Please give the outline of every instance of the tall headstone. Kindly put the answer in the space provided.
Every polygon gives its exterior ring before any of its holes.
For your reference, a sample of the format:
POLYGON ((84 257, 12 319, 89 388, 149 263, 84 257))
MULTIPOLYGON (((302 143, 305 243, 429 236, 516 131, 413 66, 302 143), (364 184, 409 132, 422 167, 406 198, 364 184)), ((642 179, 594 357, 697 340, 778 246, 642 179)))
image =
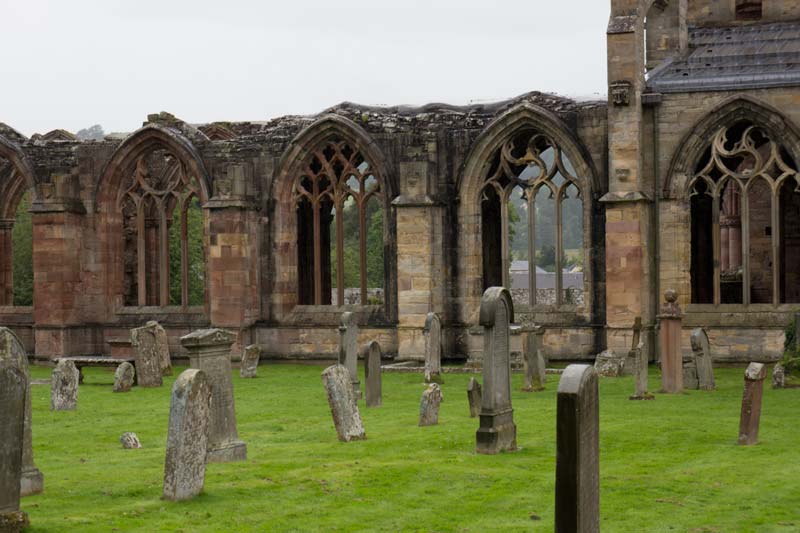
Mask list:
POLYGON ((354 440, 362 440, 366 437, 358 407, 356 394, 352 386, 351 375, 348 369, 341 364, 329 366, 322 374, 322 380, 325 388, 335 427, 340 441, 347 442, 354 440))
POLYGON ((629 349, 623 370, 623 375, 634 375, 637 367, 636 357, 637 357, 636 351, 641 341, 642 321, 640 316, 636 316, 634 321, 632 338, 630 351, 629 349))
POLYGON ((338 363, 346 368, 350 373, 352 386, 357 398, 361 397, 359 374, 358 373, 358 348, 357 344, 359 329, 352 312, 344 312, 341 316, 339 330, 340 337, 339 346, 339 354, 338 363))
POLYGON ((207 462, 228 462, 245 460, 247 456, 246 444, 238 437, 231 371, 230 354, 231 346, 235 340, 235 334, 221 329, 205 329, 195 331, 181 338, 181 344, 187 350, 190 360, 190 368, 203 370, 211 383, 212 395, 209 430, 207 462))
POLYGON ((246 347, 243 352, 240 364, 240 378, 256 378, 260 359, 260 347, 254 344, 246 347))
POLYGON ((655 397, 648 392, 648 362, 646 353, 644 351, 644 344, 641 340, 633 352, 634 379, 635 389, 634 395, 628 398, 631 400, 653 400, 655 397))
POLYGON ((560 380, 557 395, 557 432, 555 506, 555 530, 559 532, 599 532, 599 411, 598 378, 594 368, 588 365, 570 365, 565 370, 560 380))
POLYGON ((173 385, 170 412, 164 474, 163 499, 177 501, 191 499, 203 491, 207 450, 212 390, 212 384, 203 370, 189 369, 180 374, 173 385))
POLYGON ((52 411, 75 410, 77 406, 79 382, 79 372, 73 361, 66 359, 60 359, 57 364, 51 375, 51 402, 50 407, 52 411))
POLYGON ((429 426, 438 424, 439 408, 443 399, 440 385, 437 383, 431 383, 423 393, 421 399, 420 409, 419 426, 429 426))
POLYGON ((426 383, 443 383, 441 375, 441 322, 439 316, 435 313, 431 312, 427 314, 423 331, 425 342, 425 359, 424 374, 426 383))
POLYGON ((480 418, 480 426, 476 434, 476 452, 484 454, 494 454, 504 451, 512 451, 516 449, 516 427, 513 420, 513 411, 511 403, 511 379, 509 333, 509 328, 514 316, 512 299, 508 290, 501 287, 490 287, 483 294, 480 309, 480 324, 484 327, 483 390, 480 418))
POLYGON ((743 445, 752 445, 757 444, 761 411, 763 388, 763 383, 766 376, 766 365, 759 363, 751 362, 745 371, 744 382, 744 389, 741 410, 738 444, 743 445))
POLYGON ((482 402, 482 392, 480 384, 474 377, 470 379, 467 389, 467 394, 471 418, 477 418, 480 414, 482 402))
POLYGON ((163 385, 162 375, 162 354, 160 345, 158 340, 157 331, 152 322, 148 322, 145 326, 130 330, 131 338, 131 343, 134 353, 136 364, 137 380, 139 387, 159 387, 163 385))
POLYGON ((699 390, 715 390, 715 381, 711 356, 710 345, 706 332, 701 328, 697 328, 692 331, 691 338, 691 343, 695 361, 698 383, 699 390))
POLYGON ((159 354, 159 364, 163 376, 172 375, 171 355, 170 354, 168 338, 166 331, 157 321, 150 321, 146 323, 146 327, 153 328, 155 336, 156 348, 159 354))
POLYGON ((0 326, 0 364, 6 363, 20 370, 25 375, 27 391, 25 397, 24 430, 23 443, 21 497, 42 492, 44 486, 43 473, 34 465, 31 428, 32 420, 32 415, 29 368, 27 355, 21 342, 11 330, 0 326))
POLYGON ((535 326, 527 331, 523 331, 523 354, 524 378, 525 382, 523 388, 524 392, 540 391, 544 390, 544 386, 546 379, 546 365, 541 344, 542 337, 541 333, 542 329, 540 326, 535 326))
POLYGON ((666 290, 665 295, 666 303, 662 305, 659 317, 660 323, 659 339, 662 380, 662 391, 666 393, 680 393, 683 389, 683 371, 681 341, 682 312, 677 301, 677 292, 673 290, 666 290))
POLYGON ((126 361, 118 366, 115 372, 115 379, 113 387, 113 392, 129 392, 134 383, 135 373, 135 369, 133 365, 126 361))
POLYGON ((19 368, 8 361, 0 361, 0 527, 0 531, 14 532, 19 531, 28 525, 27 515, 19 510, 23 467, 23 456, 25 425, 25 407, 28 388, 28 380, 25 375, 19 368))
POLYGON ((382 405, 381 348, 377 341, 372 341, 363 348, 363 356, 365 363, 365 371, 366 407, 377 407, 382 405))

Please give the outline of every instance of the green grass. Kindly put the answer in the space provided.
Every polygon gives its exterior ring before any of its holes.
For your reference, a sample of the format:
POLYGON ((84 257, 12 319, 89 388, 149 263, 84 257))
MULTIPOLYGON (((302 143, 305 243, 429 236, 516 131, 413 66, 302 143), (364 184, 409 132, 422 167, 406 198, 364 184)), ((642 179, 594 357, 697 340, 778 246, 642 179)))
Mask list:
MULTIPOLYGON (((260 377, 249 381, 234 377, 239 435, 249 445, 247 462, 208 465, 203 495, 183 504, 160 500, 172 377, 159 389, 136 389, 126 394, 112 394, 113 375, 105 369, 87 369, 76 412, 49 412, 49 387, 33 386, 35 462, 45 475, 45 493, 24 498, 21 506, 30 516, 33 531, 194 531, 333 530, 435 531, 554 530, 555 415, 557 376, 549 376, 545 393, 520 393, 522 376, 514 374, 513 399, 520 451, 491 457, 474 453, 477 419, 469 419, 465 388, 470 376, 446 374, 439 426, 417 428, 422 375, 384 374, 382 408, 361 409, 368 440, 344 444, 337 441, 320 376, 322 366, 269 365, 259 368, 260 377), (117 439, 125 431, 137 432, 145 448, 123 451, 117 439)), ((657 394, 656 401, 628 401, 633 379, 601 379, 601 526, 603 531, 795 531, 800 530, 800 467, 798 463, 800 390, 765 390, 759 446, 736 446, 743 369, 717 369, 717 392, 692 391, 672 396, 657 394)), ((33 378, 47 378, 49 369, 34 367, 33 378)), ((658 377, 651 372, 650 389, 658 390, 658 377)))

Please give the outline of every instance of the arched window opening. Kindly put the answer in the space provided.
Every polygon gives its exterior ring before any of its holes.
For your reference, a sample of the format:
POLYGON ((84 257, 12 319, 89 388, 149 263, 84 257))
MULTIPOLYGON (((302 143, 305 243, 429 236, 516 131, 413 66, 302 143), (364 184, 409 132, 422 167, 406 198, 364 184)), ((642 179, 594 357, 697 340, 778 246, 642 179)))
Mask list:
POLYGON ((33 270, 32 223, 30 211, 31 205, 30 192, 25 192, 17 207, 13 225, 11 244, 13 259, 13 306, 33 306, 33 270))
POLYGON ((736 0, 735 12, 736 20, 759 20, 762 18, 763 4, 763 0, 736 0))
POLYGON ((32 244, 33 236, 31 214, 31 192, 25 187, 26 183, 11 161, 0 157, 0 307, 11 306, 27 307, 33 305, 33 275, 32 244))
POLYGON ((800 186, 793 180, 785 180, 781 186, 780 191, 780 255, 781 259, 779 272, 781 299, 781 303, 800 303, 800 246, 800 186))

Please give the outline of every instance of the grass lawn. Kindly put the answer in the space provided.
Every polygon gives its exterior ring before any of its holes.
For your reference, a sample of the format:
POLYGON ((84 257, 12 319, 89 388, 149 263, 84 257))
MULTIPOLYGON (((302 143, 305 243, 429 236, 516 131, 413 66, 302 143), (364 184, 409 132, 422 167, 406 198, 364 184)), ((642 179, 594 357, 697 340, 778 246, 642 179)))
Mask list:
MULTIPOLYGON (((45 475, 45 493, 22 499, 22 509, 29 513, 33 531, 126 531, 401 530, 422 531, 553 530, 554 504, 556 376, 549 375, 545 393, 522 393, 522 375, 513 375, 513 402, 519 452, 483 457, 474 452, 478 420, 469 418, 465 388, 470 376, 446 374, 439 426, 417 428, 419 401, 424 388, 421 375, 384 374, 382 408, 361 409, 368 440, 344 444, 337 441, 320 376, 323 367, 295 365, 261 365, 258 379, 234 379, 239 435, 248 444, 247 462, 208 465, 203 495, 189 502, 175 503, 160 500, 172 377, 159 389, 134 389, 128 394, 112 394, 113 373, 105 369, 87 369, 76 412, 50 412, 48 386, 33 386, 33 426, 35 462, 45 475), (144 449, 122 450, 118 439, 124 431, 137 432, 144 449)), ((601 527, 603 531, 800 531, 800 389, 772 390, 766 381, 759 446, 736 446, 744 369, 716 369, 717 392, 690 391, 680 395, 657 394, 656 401, 628 401, 633 388, 632 378, 601 379, 601 527)), ((32 378, 48 378, 50 369, 34 367, 32 378)), ((658 390, 658 376, 651 370, 650 390, 658 390)))

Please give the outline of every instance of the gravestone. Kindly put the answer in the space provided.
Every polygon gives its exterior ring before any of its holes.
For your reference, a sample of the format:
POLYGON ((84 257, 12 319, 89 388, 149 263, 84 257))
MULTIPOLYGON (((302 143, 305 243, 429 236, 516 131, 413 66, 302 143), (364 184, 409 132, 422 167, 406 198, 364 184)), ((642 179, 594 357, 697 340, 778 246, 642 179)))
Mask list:
POLYGON ((677 300, 677 292, 673 290, 666 290, 665 295, 666 303, 662 305, 659 317, 660 325, 659 338, 662 381, 662 392, 669 393, 680 393, 683 389, 683 372, 681 342, 682 313, 677 300))
POLYGON ((212 384, 204 370, 189 369, 180 374, 173 385, 170 410, 162 497, 167 500, 178 501, 190 499, 201 493, 204 486, 205 467, 207 455, 212 404, 212 384))
POLYGON ((240 378, 257 378, 257 372, 260 359, 260 347, 254 344, 246 347, 243 352, 240 364, 240 378))
POLYGON ((377 341, 372 341, 363 348, 363 356, 365 363, 365 369, 366 407, 377 407, 382 405, 382 386, 381 363, 381 348, 377 341))
POLYGON ((340 335, 338 363, 346 368, 350 373, 352 386, 357 398, 361 398, 360 384, 358 372, 358 351, 357 342, 359 330, 352 312, 344 312, 341 316, 339 330, 340 335))
POLYGON ((146 323, 146 327, 152 328, 154 331, 156 346, 159 356, 159 365, 163 376, 172 375, 171 357, 169 347, 168 337, 164 328, 156 321, 150 321, 146 323))
POLYGON ((766 376, 766 365, 759 363, 751 362, 745 371, 744 382, 744 389, 741 410, 738 444, 743 445, 752 445, 757 444, 761 411, 763 388, 763 382, 766 376))
POLYGON ((322 374, 322 380, 325 388, 335 427, 340 441, 347 442, 354 440, 362 440, 366 438, 358 407, 356 393, 352 386, 351 375, 348 369, 342 365, 338 364, 328 367, 322 374))
POLYGON ((476 434, 476 452, 484 454, 494 454, 504 451, 516 451, 516 427, 513 420, 513 411, 511 403, 511 379, 509 333, 509 326, 514 317, 512 298, 508 290, 501 287, 490 287, 484 293, 481 303, 479 317, 480 323, 484 328, 483 381, 483 390, 480 418, 480 426, 476 434))
POLYGON ((569 365, 560 378, 557 395, 557 431, 555 509, 555 531, 599 532, 599 413, 598 378, 593 366, 585 365, 569 365))
POLYGON ((701 328, 697 328, 692 331, 690 339, 696 367, 698 386, 699 390, 715 390, 715 381, 711 356, 710 345, 706 332, 701 328))
POLYGON ((420 409, 419 426, 429 426, 438 424, 439 408, 443 398, 440 385, 437 383, 431 383, 422 395, 420 409))
POLYGON ((130 432, 126 432, 121 435, 120 440, 123 449, 138 449, 142 448, 141 443, 136 433, 130 432))
POLYGON ((35 466, 33 458, 32 435, 31 426, 32 422, 31 391, 29 367, 27 355, 21 342, 11 330, 0 326, 0 364, 5 363, 20 370, 25 377, 27 390, 25 397, 24 430, 23 443, 21 497, 39 493, 43 491, 43 473, 35 466))
POLYGON ((684 389, 695 390, 699 388, 699 383, 697 373, 696 358, 694 353, 682 353, 682 377, 684 389))
POLYGON ((626 359, 612 350, 605 350, 596 356, 594 367, 598 375, 606 377, 619 377, 623 375, 623 371, 626 359))
POLYGON ((229 462, 247 460, 247 445, 238 437, 235 406, 231 373, 230 351, 236 335, 221 329, 205 329, 195 331, 181 338, 181 344, 187 350, 190 361, 189 368, 203 370, 211 385, 212 395, 209 428, 207 462, 229 462))
POLYGON ((773 370, 772 377, 772 388, 777 389, 781 388, 785 388, 785 368, 782 363, 778 362, 775 366, 773 370))
POLYGON ((14 532, 19 531, 28 525, 28 517, 19 508, 22 483, 26 401, 29 386, 28 381, 23 371, 9 361, 0 361, 0 433, 0 531, 14 532))
POLYGON ((634 321, 631 347, 627 355, 622 372, 625 375, 632 375, 636 373, 637 366, 637 353, 636 351, 641 341, 642 321, 640 316, 636 316, 634 321))
POLYGON ((441 375, 441 322, 439 316, 435 313, 431 312, 427 314, 423 331, 425 342, 425 364, 424 369, 425 383, 443 383, 441 375))
POLYGON ((633 350, 634 380, 635 390, 634 394, 628 398, 631 400, 652 400, 656 398, 648 392, 648 362, 646 353, 644 351, 644 343, 640 341, 636 348, 633 350))
POLYGON ((546 379, 546 365, 541 344, 542 330, 541 326, 535 326, 529 331, 523 331, 523 349, 524 385, 522 390, 526 392, 540 391, 544 390, 544 386, 546 379))
POLYGON ((480 384, 474 377, 470 379, 467 389, 467 393, 471 418, 477 418, 480 414, 482 402, 482 393, 480 384))
POLYGON ((60 359, 52 373, 51 380, 51 400, 50 407, 52 411, 75 410, 77 406, 79 379, 79 372, 72 360, 60 359))
POLYGON ((115 379, 113 388, 113 392, 129 392, 134 384, 135 372, 134 366, 128 362, 122 362, 117 368, 115 372, 115 379))
POLYGON ((163 385, 162 375, 162 355, 161 346, 158 339, 158 333, 152 322, 148 322, 145 326, 130 330, 131 342, 135 357, 137 377, 137 382, 140 387, 159 387, 163 385))

